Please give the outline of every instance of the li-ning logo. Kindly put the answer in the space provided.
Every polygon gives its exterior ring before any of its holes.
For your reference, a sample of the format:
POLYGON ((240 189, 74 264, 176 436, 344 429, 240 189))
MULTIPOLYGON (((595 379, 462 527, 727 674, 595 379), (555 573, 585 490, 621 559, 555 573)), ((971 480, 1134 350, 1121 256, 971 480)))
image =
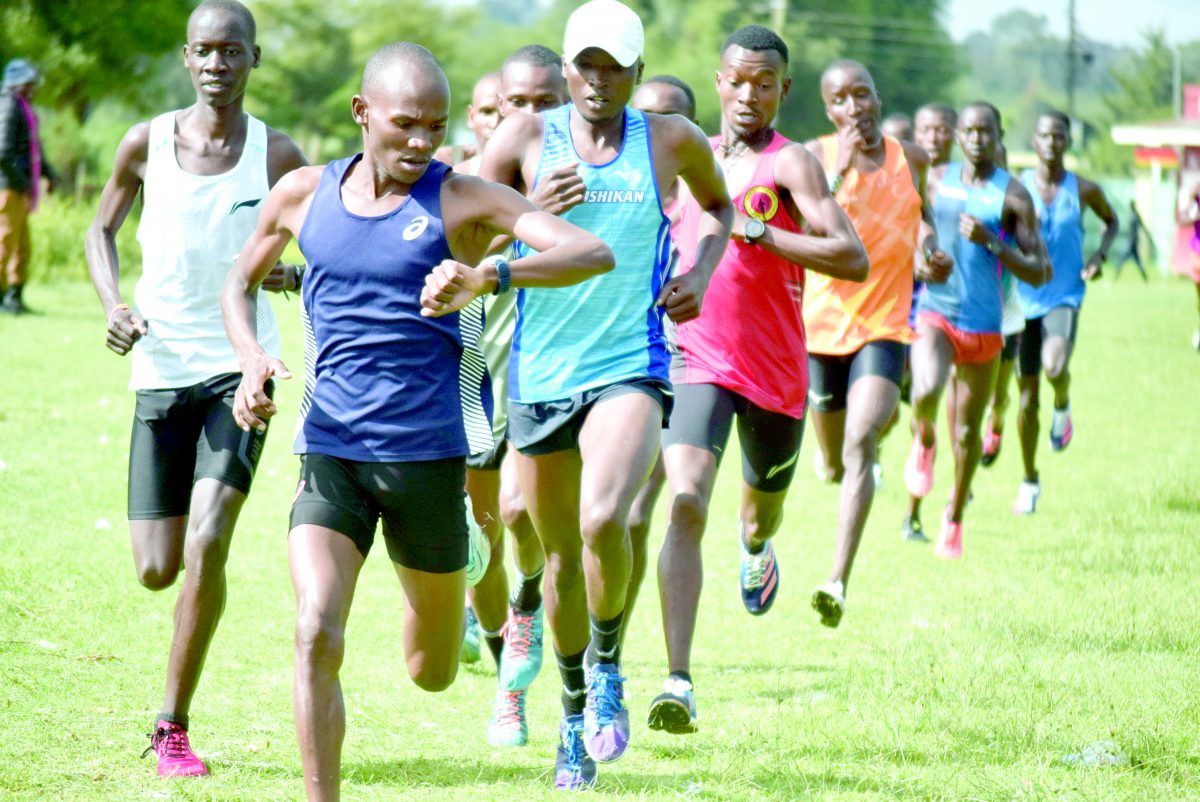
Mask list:
POLYGON ((258 205, 262 200, 262 198, 255 198, 255 199, 240 201, 234 203, 229 212, 229 216, 231 216, 241 208, 252 208, 258 205))
POLYGON ((429 221, 428 217, 424 216, 419 216, 412 221, 403 231, 402 235, 404 240, 409 241, 414 240, 422 234, 427 228, 429 221))

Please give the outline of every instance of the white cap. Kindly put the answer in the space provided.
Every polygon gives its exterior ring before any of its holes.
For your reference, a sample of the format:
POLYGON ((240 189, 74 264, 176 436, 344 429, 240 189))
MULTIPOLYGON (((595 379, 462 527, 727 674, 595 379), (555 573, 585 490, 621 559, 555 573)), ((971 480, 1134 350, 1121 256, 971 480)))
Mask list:
POLYGON ((642 56, 644 48, 644 33, 641 20, 633 10, 616 0, 591 0, 575 10, 568 19, 564 36, 563 57, 566 62, 571 62, 585 49, 594 47, 606 51, 623 67, 630 67, 642 56))

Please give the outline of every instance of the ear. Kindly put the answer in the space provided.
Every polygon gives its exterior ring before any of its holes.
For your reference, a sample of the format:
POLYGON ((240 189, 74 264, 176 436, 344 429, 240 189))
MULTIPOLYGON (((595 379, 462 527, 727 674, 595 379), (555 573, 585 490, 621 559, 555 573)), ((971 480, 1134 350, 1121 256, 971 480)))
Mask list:
POLYGON ((645 64, 639 57, 637 64, 637 74, 635 80, 635 85, 639 85, 641 83, 643 76, 644 68, 645 64))
POLYGON ((185 42, 181 49, 181 53, 183 58, 183 62, 185 67, 187 66, 188 48, 188 43, 185 42))
POLYGON ((366 128, 368 119, 368 104, 365 98, 357 94, 351 99, 352 115, 355 122, 361 127, 366 128))
POLYGON ((252 48, 252 54, 253 58, 252 63, 252 68, 259 68, 261 61, 261 49, 256 43, 252 48))
POLYGON ((714 85, 719 92, 721 80, 721 70, 714 71, 714 85))
POLYGON ((782 81, 781 86, 780 102, 782 103, 787 97, 792 84, 792 80, 790 76, 785 76, 782 81))

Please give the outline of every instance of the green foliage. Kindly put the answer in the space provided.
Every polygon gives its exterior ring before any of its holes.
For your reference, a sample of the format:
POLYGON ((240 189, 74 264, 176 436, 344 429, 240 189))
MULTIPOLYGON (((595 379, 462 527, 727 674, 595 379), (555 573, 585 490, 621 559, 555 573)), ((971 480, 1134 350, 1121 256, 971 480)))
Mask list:
MULTIPOLYGON (((84 279, 88 274, 84 253, 84 236, 95 215, 94 203, 78 203, 73 197, 53 193, 39 200, 39 208, 30 218, 32 248, 30 268, 30 281, 35 284, 84 279)), ((123 274, 136 275, 141 273, 141 251, 135 237, 140 215, 140 205, 135 205, 117 236, 118 254, 123 274)))

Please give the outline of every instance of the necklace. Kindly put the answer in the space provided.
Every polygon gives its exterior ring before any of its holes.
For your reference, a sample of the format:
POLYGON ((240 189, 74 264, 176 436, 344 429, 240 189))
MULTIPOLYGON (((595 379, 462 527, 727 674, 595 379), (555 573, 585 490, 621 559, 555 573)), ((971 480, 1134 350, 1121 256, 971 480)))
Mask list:
POLYGON ((755 134, 752 138, 735 141, 731 143, 723 141, 718 144, 718 148, 724 157, 735 157, 745 154, 753 147, 763 142, 768 142, 774 137, 774 130, 772 126, 768 126, 755 134))

